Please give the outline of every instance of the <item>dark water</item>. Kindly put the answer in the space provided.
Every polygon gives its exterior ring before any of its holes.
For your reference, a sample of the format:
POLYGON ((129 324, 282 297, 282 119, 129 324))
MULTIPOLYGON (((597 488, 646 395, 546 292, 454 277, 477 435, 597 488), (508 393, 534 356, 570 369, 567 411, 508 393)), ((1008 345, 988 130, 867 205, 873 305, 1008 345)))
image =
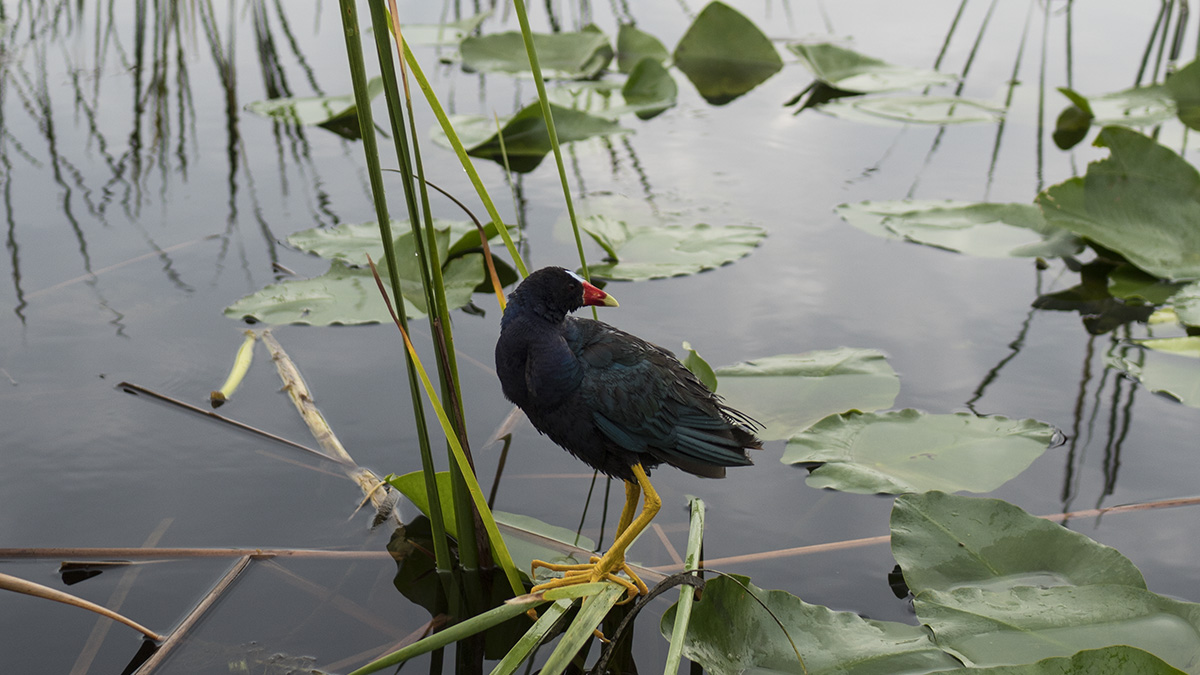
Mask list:
MULTIPOLYGON (((221 316, 223 307, 273 280, 273 261, 309 277, 327 266, 280 243, 291 231, 374 219, 359 146, 320 129, 286 130, 240 109, 285 84, 294 96, 349 91, 336 2, 190 8, 161 55, 155 55, 155 14, 146 15, 146 44, 137 46, 134 7, 72 4, 0 6, 0 183, 7 255, 0 259, 0 453, 0 547, 140 546, 160 528, 159 546, 383 549, 389 533, 370 529, 355 487, 319 461, 113 387, 124 379, 201 406, 224 378, 244 327, 221 316), (251 20, 261 10, 278 63, 268 84, 251 20), (211 34, 231 60, 236 78, 223 84, 211 34)), ((623 120, 633 135, 572 145, 567 161, 578 195, 626 195, 693 222, 759 225, 770 235, 748 259, 699 276, 609 287, 622 304, 603 318, 666 347, 688 340, 713 364, 845 345, 883 349, 903 380, 896 406, 942 412, 966 410, 1041 419, 1077 436, 994 493, 1036 514, 1192 495, 1196 411, 1147 393, 1102 366, 1113 336, 1088 336, 1076 314, 1029 311, 1036 294, 1076 283, 1057 261, 1039 275, 1031 261, 979 259, 877 239, 845 225, 832 211, 838 203, 903 197, 1030 202, 1039 189, 1075 175, 1104 153, 1084 145, 1070 153, 1053 149, 1047 127, 1066 102, 1052 88, 1069 83, 1088 95, 1132 86, 1158 8, 1116 1, 1066 4, 999 3, 980 39, 962 95, 1001 103, 1020 57, 1010 116, 999 137, 996 125, 902 128, 863 125, 781 106, 811 79, 793 60, 772 80, 726 106, 710 107, 678 73, 680 105, 651 121, 623 120)), ((225 672, 239 658, 280 653, 349 671, 343 660, 397 641, 429 617, 394 591, 390 560, 288 562, 255 567, 213 610, 168 672, 225 672), (352 600, 370 620, 350 617, 295 576, 352 600)), ((806 488, 803 471, 779 464, 782 443, 774 442, 748 467, 717 483, 666 470, 654 474, 666 506, 657 521, 677 550, 686 544, 686 494, 702 495, 709 507, 706 555, 713 558, 886 534, 890 500, 806 488)), ((382 473, 419 469, 398 338, 388 326, 346 328, 284 327, 276 334, 301 367, 325 415, 357 461, 382 473)), ((906 66, 931 66, 960 4, 947 2, 829 3, 820 12, 816 3, 739 3, 771 37, 851 36, 859 50, 906 66)), ((909 607, 887 590, 890 551, 878 546, 728 566, 766 588, 782 588, 808 601, 884 619, 911 621, 909 607)), ((1143 570, 1152 590, 1196 601, 1194 518, 1178 509, 1073 521, 1070 526, 1123 551, 1143 570)), ((526 426, 517 434, 496 507, 572 528, 579 522, 591 472, 526 426)), ((0 602, 0 672, 70 672, 96 622, 92 614, 8 593, 0 602)), ((499 316, 493 299, 476 296, 487 317, 459 315, 455 326, 464 366, 467 414, 485 486, 495 473, 498 449, 479 447, 509 411, 489 367, 499 316)), ((173 627, 224 572, 230 561, 203 559, 145 565, 129 592, 122 611, 160 631, 173 627)), ((552 161, 520 180, 533 267, 575 262, 552 161)), ((508 113, 534 96, 531 82, 465 74, 426 48, 420 56, 444 103, 456 113, 508 113)), ((289 438, 311 442, 262 351, 242 389, 222 413, 289 438)), ((941 69, 962 73, 989 7, 968 2, 941 69)), ((689 21, 679 3, 632 8, 640 27, 673 46, 689 21)), ((139 644, 130 630, 113 626, 90 672, 119 672, 139 644)), ((666 600, 642 617, 635 649, 643 668, 655 669, 666 651, 655 627, 666 600)), ((464 197, 473 196, 452 155, 426 143, 431 179, 464 197)), ((59 588, 56 561, 5 561, 0 571, 59 588)), ((108 572, 69 590, 107 605, 122 577, 108 572)), ((476 162, 503 214, 514 209, 500 169, 484 160, 476 162)), ((672 562, 657 536, 647 533, 632 556, 650 566, 672 562)), ((404 2, 414 22, 436 22, 442 7, 404 2)), ((610 7, 593 6, 591 19, 615 34, 610 7)), ((1178 125, 1167 126, 1159 140, 1180 148, 1178 125)), ((584 533, 596 537, 601 515, 593 507, 584 533)), ((569 27, 580 15, 570 8, 561 19, 569 27)), ((449 205, 439 205, 441 217, 460 218, 449 205)))

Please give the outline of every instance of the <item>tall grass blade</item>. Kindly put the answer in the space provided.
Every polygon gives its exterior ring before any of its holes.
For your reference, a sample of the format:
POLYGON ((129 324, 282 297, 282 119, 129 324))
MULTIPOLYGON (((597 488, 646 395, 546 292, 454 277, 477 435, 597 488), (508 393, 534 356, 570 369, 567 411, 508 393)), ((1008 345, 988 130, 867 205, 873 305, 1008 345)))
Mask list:
MULTIPOLYGON (((681 660, 683 644, 690 618, 690 614, 694 603, 695 589, 687 584, 680 587, 680 594, 676 609, 675 619, 664 669, 664 675, 677 675, 681 660)), ((688 541, 684 563, 685 572, 697 569, 699 565, 704 530, 705 506, 703 501, 695 497, 688 497, 691 513, 688 541)))
POLYGON ((575 656, 586 641, 591 638, 595 631, 609 611, 624 594, 625 589, 614 583, 595 595, 589 596, 584 602, 574 621, 560 639, 558 644, 541 671, 541 675, 560 675, 571 663, 575 656))
MULTIPOLYGON (((369 179, 386 259, 388 264, 390 281, 394 297, 401 297, 401 287, 390 222, 374 130, 374 122, 367 93, 366 76, 358 24, 358 17, 354 0, 339 0, 346 44, 346 49, 355 99, 369 179)), ((433 475, 435 470, 414 362, 409 358, 407 364, 414 420, 417 431, 423 469, 427 475, 426 480, 432 503, 438 505, 431 509, 430 519, 437 566, 441 570, 451 569, 451 559, 439 500, 435 498, 437 487, 433 475)), ((406 331, 407 323, 402 303, 397 321, 406 331)))

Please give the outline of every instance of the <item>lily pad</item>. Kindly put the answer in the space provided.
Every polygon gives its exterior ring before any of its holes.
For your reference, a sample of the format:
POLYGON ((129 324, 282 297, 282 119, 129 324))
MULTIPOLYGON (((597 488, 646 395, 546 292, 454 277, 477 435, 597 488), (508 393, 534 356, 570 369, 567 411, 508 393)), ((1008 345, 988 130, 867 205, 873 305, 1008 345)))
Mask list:
POLYGON ((1179 292, 1186 284, 1167 281, 1146 273, 1131 264, 1122 264, 1108 273, 1107 291, 1114 297, 1131 302, 1158 305, 1165 303, 1179 292))
POLYGON ((1200 61, 1193 61, 1169 76, 1165 83, 1166 91, 1175 102, 1179 119, 1188 127, 1192 129, 1200 129, 1200 61))
POLYGON ((865 413, 854 411, 825 418, 789 441, 781 461, 790 464, 815 465, 806 481, 810 486, 864 494, 917 492, 936 490, 987 492, 995 489, 1024 470, 1048 448, 1057 433, 1052 426, 1033 420, 1013 420, 1003 417, 979 417, 969 414, 932 415, 909 409, 897 412, 865 413))
POLYGON ((933 632, 935 642, 973 666, 1019 664, 1114 645, 1128 645, 1147 651, 1178 667, 1194 667, 1200 657, 1200 605, 1172 600, 1147 591, 1141 573, 1119 552, 997 500, 965 498, 936 492, 898 497, 892 511, 893 551, 914 594, 914 607, 920 620, 933 632))
POLYGON ((659 227, 634 225, 602 216, 592 216, 582 220, 579 225, 606 251, 608 262, 588 265, 592 274, 606 279, 631 281, 687 275, 722 266, 749 254, 767 234, 764 229, 753 226, 713 226, 701 223, 689 226, 672 225, 659 227))
POLYGON ((492 12, 488 10, 457 21, 440 24, 409 24, 402 26, 402 33, 405 41, 409 44, 436 45, 447 45, 456 44, 475 31, 492 12))
MULTIPOLYGON (((590 79, 598 76, 613 59, 613 50, 606 35, 596 31, 585 31, 548 34, 534 33, 532 37, 542 74, 547 78, 590 79)), ((474 71, 518 73, 530 72, 530 62, 521 32, 510 32, 467 38, 460 43, 460 52, 464 67, 474 71)))
POLYGON ((1051 521, 1032 516, 1018 507, 1001 500, 950 495, 942 491, 898 496, 891 514, 891 542, 893 555, 903 571, 906 585, 916 595, 931 590, 951 590, 968 585, 998 590, 1035 585, 1048 586, 1102 584, 1147 588, 1142 574, 1132 562, 1118 551, 1051 521))
POLYGON ((1200 327, 1200 282, 1193 282, 1180 289, 1170 298, 1170 302, 1180 322, 1187 326, 1200 327))
MULTIPOLYGON (((822 606, 809 604, 783 591, 766 591, 753 585, 746 576, 729 575, 711 580, 705 585, 703 600, 694 606, 683 646, 683 654, 713 675, 737 675, 748 672, 825 674, 840 673, 923 673, 958 668, 958 662, 932 642, 923 628, 900 623, 865 619, 851 612, 838 612, 822 606)), ((660 632, 669 639, 674 625, 676 608, 672 606, 661 619, 660 632)))
POLYGON ((1142 340, 1138 345, 1107 357, 1108 365, 1135 379, 1151 392, 1158 393, 1190 407, 1200 408, 1200 363, 1190 351, 1197 348, 1197 337, 1142 340), (1158 349, 1151 349, 1148 342, 1158 349))
POLYGON ((850 224, 868 233, 887 238, 898 239, 981 257, 1059 257, 1077 254, 1083 249, 1083 242, 1069 231, 1047 225, 1038 207, 1030 204, 975 203, 956 201, 871 201, 837 206, 837 213, 850 224))
MULTIPOLYGON (((247 104, 246 110, 255 114, 280 120, 292 124, 310 126, 321 126, 346 138, 355 139, 361 138, 354 95, 352 93, 343 95, 312 97, 290 97, 257 101, 247 104)), ((368 81, 367 86, 368 98, 373 98, 383 92, 384 87, 382 78, 376 77, 368 81)))
POLYGON ((894 65, 830 43, 805 44, 801 43, 791 43, 786 46, 796 54, 817 79, 824 83, 842 91, 866 93, 906 89, 945 84, 957 80, 956 76, 935 71, 894 65))
POLYGON ((685 74, 705 100, 714 105, 723 105, 741 96, 768 79, 782 68, 783 62, 773 43, 756 25, 738 11, 723 3, 715 1, 707 5, 697 16, 676 46, 673 57, 675 65, 685 74))
POLYGON ((837 349, 761 358, 715 369, 721 394, 730 405, 751 415, 765 427, 758 435, 765 440, 788 439, 826 416, 852 410, 877 410, 892 406, 899 391, 899 379, 881 351, 843 347, 837 349))
POLYGON ((641 119, 650 119, 676 104, 677 87, 669 72, 659 63, 647 59, 637 65, 622 87, 611 81, 577 82, 553 88, 548 93, 551 102, 556 105, 610 120, 614 120, 625 114, 635 114, 641 119))
MULTIPOLYGON (((316 278, 281 282, 244 297, 225 309, 225 316, 235 319, 251 319, 268 324, 351 325, 390 322, 390 317, 369 267, 353 267, 334 259, 328 272, 316 278)), ((443 279, 449 309, 456 309, 469 304, 474 289, 484 281, 483 254, 473 253, 448 261, 443 268, 443 279)), ((400 272, 405 310, 409 318, 419 318, 427 314, 424 295, 415 257, 403 260, 400 272)), ((386 286, 388 274, 386 263, 380 261, 377 266, 386 286)))
POLYGON ((1200 229, 1194 225, 1200 221, 1200 173, 1175 152, 1132 130, 1111 126, 1101 130, 1096 144, 1110 149, 1110 157, 1090 164, 1086 176, 1073 178, 1045 190, 1036 198, 1050 225, 1064 228, 1119 254, 1146 272, 1170 280, 1200 278, 1200 229))
MULTIPOLYGON (((314 228, 289 235, 287 242, 298 249, 326 258, 340 260, 352 266, 366 266, 368 255, 377 262, 383 258, 383 249, 377 222, 363 223, 346 223, 330 228, 314 228)), ((466 234, 467 226, 474 232, 474 226, 463 222, 434 219, 439 259, 446 260, 452 227, 460 238, 466 234)), ((415 255, 415 247, 412 237, 411 227, 408 220, 392 220, 391 224, 398 256, 415 255)), ((478 245, 477 234, 474 245, 478 245)))
POLYGON ((985 102, 957 97, 876 95, 863 97, 839 99, 817 106, 818 110, 837 118, 861 122, 874 123, 905 124, 910 123, 944 125, 949 124, 996 123, 1004 119, 1004 109, 985 102))
MULTIPOLYGON (((504 151, 508 156, 509 164, 513 171, 524 173, 534 170, 553 149, 539 103, 533 103, 502 123, 501 132, 504 138, 503 153, 494 118, 480 115, 462 115, 450 117, 454 128, 470 155, 490 159, 502 164, 504 151)), ((623 133, 628 131, 611 120, 557 105, 550 104, 559 142, 566 143, 604 135, 623 133)), ((435 143, 449 149, 451 145, 439 126, 432 134, 435 143)))
POLYGON ((662 65, 670 58, 670 54, 664 45, 654 36, 640 30, 630 24, 622 24, 618 30, 616 56, 619 72, 629 74, 640 61, 647 58, 662 65))

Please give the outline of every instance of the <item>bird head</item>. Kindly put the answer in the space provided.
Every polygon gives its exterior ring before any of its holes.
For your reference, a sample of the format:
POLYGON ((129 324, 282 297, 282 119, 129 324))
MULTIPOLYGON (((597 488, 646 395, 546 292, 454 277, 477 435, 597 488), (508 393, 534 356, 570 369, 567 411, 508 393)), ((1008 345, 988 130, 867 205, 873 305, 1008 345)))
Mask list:
POLYGON ((509 298, 509 303, 529 308, 535 313, 554 321, 561 321, 566 314, 584 306, 606 306, 615 307, 619 305, 615 298, 587 281, 572 271, 559 267, 546 267, 535 271, 519 284, 509 298))

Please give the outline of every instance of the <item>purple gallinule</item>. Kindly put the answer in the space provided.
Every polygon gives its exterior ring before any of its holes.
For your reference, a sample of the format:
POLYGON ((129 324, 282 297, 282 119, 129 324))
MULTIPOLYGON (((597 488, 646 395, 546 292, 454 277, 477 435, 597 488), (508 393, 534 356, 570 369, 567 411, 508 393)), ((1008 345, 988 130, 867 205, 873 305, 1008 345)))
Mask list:
POLYGON ((583 305, 618 306, 614 298, 568 270, 551 266, 531 273, 509 296, 495 352, 497 372, 505 396, 523 410, 535 428, 594 469, 626 482, 626 499, 613 544, 605 554, 581 565, 556 565, 534 560, 533 566, 565 573, 563 577, 535 586, 534 591, 607 579, 625 585, 631 596, 648 592, 644 583, 625 564, 625 550, 648 525, 662 504, 648 479, 648 470, 665 463, 702 477, 723 478, 726 467, 752 464, 745 450, 762 447, 753 430, 758 424, 746 415, 727 406, 668 351, 604 323, 569 315, 583 305), (634 518, 640 494, 646 496, 641 513, 634 518), (623 570, 633 583, 615 575, 623 570))

